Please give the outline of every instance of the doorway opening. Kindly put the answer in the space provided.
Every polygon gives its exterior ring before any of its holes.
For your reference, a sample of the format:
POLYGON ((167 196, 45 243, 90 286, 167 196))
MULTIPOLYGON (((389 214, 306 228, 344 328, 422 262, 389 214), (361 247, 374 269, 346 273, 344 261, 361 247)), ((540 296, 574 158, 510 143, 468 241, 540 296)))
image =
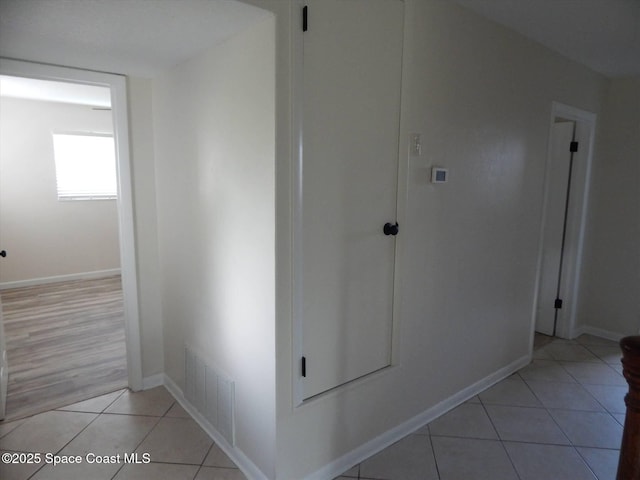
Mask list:
MULTIPOLYGON (((104 213, 111 208, 111 234, 101 233, 97 223, 93 226, 94 242, 99 244, 103 235, 110 237, 104 248, 112 250, 94 253, 78 251, 69 257, 103 257, 92 263, 98 267, 75 275, 49 276, 42 286, 47 292, 38 295, 59 299, 69 306, 77 298, 86 319, 92 316, 95 322, 85 321, 86 337, 78 341, 79 350, 89 353, 88 344, 100 341, 101 334, 108 345, 103 345, 110 361, 94 362, 110 374, 104 376, 105 381, 102 390, 111 388, 109 384, 138 390, 142 387, 136 269, 134 244, 133 211, 130 164, 128 152, 128 129, 126 99, 126 81, 122 76, 3 59, 0 63, 0 74, 15 78, 59 83, 61 87, 93 88, 106 91, 108 105, 83 106, 111 125, 111 129, 98 127, 98 135, 112 134, 115 142, 115 156, 117 171, 117 198, 113 200, 67 200, 56 198, 59 203, 66 202, 69 207, 74 202, 76 207, 87 207, 90 202, 104 213), (115 264, 115 269, 104 266, 115 264), (112 317, 120 315, 119 322, 112 317), (82 300, 83 293, 89 298, 82 300)), ((61 361, 61 377, 68 375, 67 389, 76 388, 74 401, 107 392, 90 389, 83 390, 85 383, 76 381, 78 375, 87 374, 87 368, 76 371, 61 361)), ((46 252, 53 264, 62 262, 54 248, 46 252)), ((53 321, 50 328, 53 337, 64 330, 53 321)), ((70 105, 71 115, 82 115, 82 109, 70 105)), ((2 245, 8 254, 3 260, 11 259, 12 251, 8 246, 2 245)), ((14 222, 5 229, 4 240, 8 238, 8 230, 17 226, 14 222)), ((37 286, 26 281, 24 286, 26 291, 37 286)), ((92 225, 84 225, 91 238, 92 225)), ((9 410, 5 414, 11 418, 18 418, 9 410)), ((87 366, 90 356, 86 356, 83 367, 87 366)), ((72 241, 73 233, 69 231, 68 240, 72 241)), ((9 357, 9 371, 11 371, 11 357, 9 357)), ((56 197, 56 184, 52 194, 56 197)), ((67 258, 77 262, 79 258, 67 258)), ((67 323, 64 318, 60 318, 60 322, 67 323)), ((43 172, 33 172, 37 176, 43 172)))
POLYGON ((576 313, 588 191, 596 115, 554 101, 552 107, 545 181, 545 195, 538 267, 538 283, 534 331, 551 337, 572 338, 576 336, 576 313))

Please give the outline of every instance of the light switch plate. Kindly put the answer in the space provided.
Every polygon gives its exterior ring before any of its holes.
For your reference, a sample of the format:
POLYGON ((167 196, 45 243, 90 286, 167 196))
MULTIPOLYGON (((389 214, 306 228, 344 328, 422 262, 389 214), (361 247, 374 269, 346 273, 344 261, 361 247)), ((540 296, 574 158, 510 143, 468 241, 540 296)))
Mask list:
POLYGON ((410 136, 409 151, 411 156, 419 156, 421 153, 421 147, 422 149, 421 140, 421 134, 417 133, 411 133, 410 136))

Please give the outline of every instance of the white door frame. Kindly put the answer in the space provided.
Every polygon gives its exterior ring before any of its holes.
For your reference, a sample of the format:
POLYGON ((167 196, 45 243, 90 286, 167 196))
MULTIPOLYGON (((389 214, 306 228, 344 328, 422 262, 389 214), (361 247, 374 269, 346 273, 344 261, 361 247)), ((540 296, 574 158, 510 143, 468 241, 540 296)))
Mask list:
POLYGON ((0 74, 4 75, 99 86, 110 88, 118 173, 118 216, 119 226, 121 267, 124 307, 125 333, 129 387, 135 391, 143 389, 137 282, 137 278, 131 168, 129 152, 129 137, 126 76, 43 64, 1 58, 0 63, 0 74))
POLYGON ((2 306, 0 301, 0 420, 4 419, 6 415, 6 403, 8 383, 8 366, 6 348, 2 314, 2 306))
POLYGON ((540 231, 535 298, 532 319, 531 339, 532 345, 535 330, 542 274, 542 259, 545 246, 543 242, 549 210, 549 184, 553 174, 552 167, 551 134, 554 122, 558 116, 576 123, 576 139, 580 141, 579 154, 573 167, 570 200, 563 263, 563 270, 561 289, 567 297, 558 313, 558 319, 556 333, 558 337, 571 339, 577 335, 576 318, 585 227, 596 122, 596 114, 554 101, 552 105, 549 129, 547 159, 545 168, 543 213, 540 231))
MULTIPOLYGON (((304 396, 304 387, 303 380, 300 376, 301 368, 299 361, 303 354, 302 297, 303 257, 302 253, 303 219, 302 211, 303 155, 303 102, 304 98, 303 85, 303 67, 304 63, 303 46, 304 42, 302 28, 294 23, 292 27, 292 72, 291 76, 292 128, 292 201, 293 205, 291 213, 292 223, 292 346, 291 354, 293 406, 298 407, 303 404, 304 396)), ((302 18, 303 0, 291 1, 290 10, 291 18, 302 18)))

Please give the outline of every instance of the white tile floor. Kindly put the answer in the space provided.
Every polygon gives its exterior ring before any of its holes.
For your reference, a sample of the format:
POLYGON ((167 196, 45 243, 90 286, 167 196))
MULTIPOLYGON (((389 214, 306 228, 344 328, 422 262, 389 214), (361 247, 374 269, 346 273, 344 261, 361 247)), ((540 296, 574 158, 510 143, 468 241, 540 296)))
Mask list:
POLYGON ((620 361, 621 355, 618 343, 583 334, 575 341, 554 340, 534 352, 534 360, 531 364, 376 455, 341 475, 338 480, 368 479, 389 480, 615 480, 625 410, 624 397, 628 388, 621 372, 620 361))
POLYGON ((184 410, 162 386, 145 392, 135 393, 124 390, 24 419, 0 425, 0 452, 30 452, 53 453, 66 458, 80 456, 83 462, 75 465, 57 465, 45 464, 43 455, 39 464, 17 465, 0 463, 0 480, 112 480, 156 479, 179 480, 246 480, 245 476, 184 410), (138 453, 139 464, 119 462, 109 463, 88 463, 91 453, 102 457, 138 453), (143 455, 148 453, 151 463, 145 464, 143 455))
MULTIPOLYGON (((617 343, 585 335, 574 341, 555 340, 535 351, 533 363, 338 477, 342 480, 364 479, 387 480, 615 480, 625 407, 623 398, 628 388, 620 370, 620 352, 617 343)), ((0 425, 0 451, 56 453, 68 457, 78 455, 84 460, 82 464, 53 466, 49 464, 9 465, 0 463, 1 480, 54 479, 110 480, 141 479, 239 480, 246 478, 163 387, 140 393, 117 392, 25 419, 0 425), (87 464, 87 454, 112 455, 125 452, 150 455, 151 464, 87 464)))

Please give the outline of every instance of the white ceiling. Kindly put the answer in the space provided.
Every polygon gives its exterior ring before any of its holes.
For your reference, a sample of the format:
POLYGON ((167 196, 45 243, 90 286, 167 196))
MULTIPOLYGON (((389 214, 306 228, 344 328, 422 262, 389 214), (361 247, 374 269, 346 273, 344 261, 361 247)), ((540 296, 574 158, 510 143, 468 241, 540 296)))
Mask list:
MULTIPOLYGON (((257 8, 231 0, 0 0, 0 56, 147 77, 151 77, 193 56, 256 21, 267 13, 257 8)), ((447 0, 454 1, 514 30, 566 56, 610 77, 640 75, 640 0, 447 0)))
POLYGON ((536 41, 561 54, 610 77, 635 76, 640 75, 640 0, 453 0, 458 4, 473 10, 482 16, 508 27, 536 41))
POLYGON ((0 0, 0 56, 135 76, 151 77, 188 59, 211 46, 222 41, 268 14, 266 11, 232 0, 0 0))

